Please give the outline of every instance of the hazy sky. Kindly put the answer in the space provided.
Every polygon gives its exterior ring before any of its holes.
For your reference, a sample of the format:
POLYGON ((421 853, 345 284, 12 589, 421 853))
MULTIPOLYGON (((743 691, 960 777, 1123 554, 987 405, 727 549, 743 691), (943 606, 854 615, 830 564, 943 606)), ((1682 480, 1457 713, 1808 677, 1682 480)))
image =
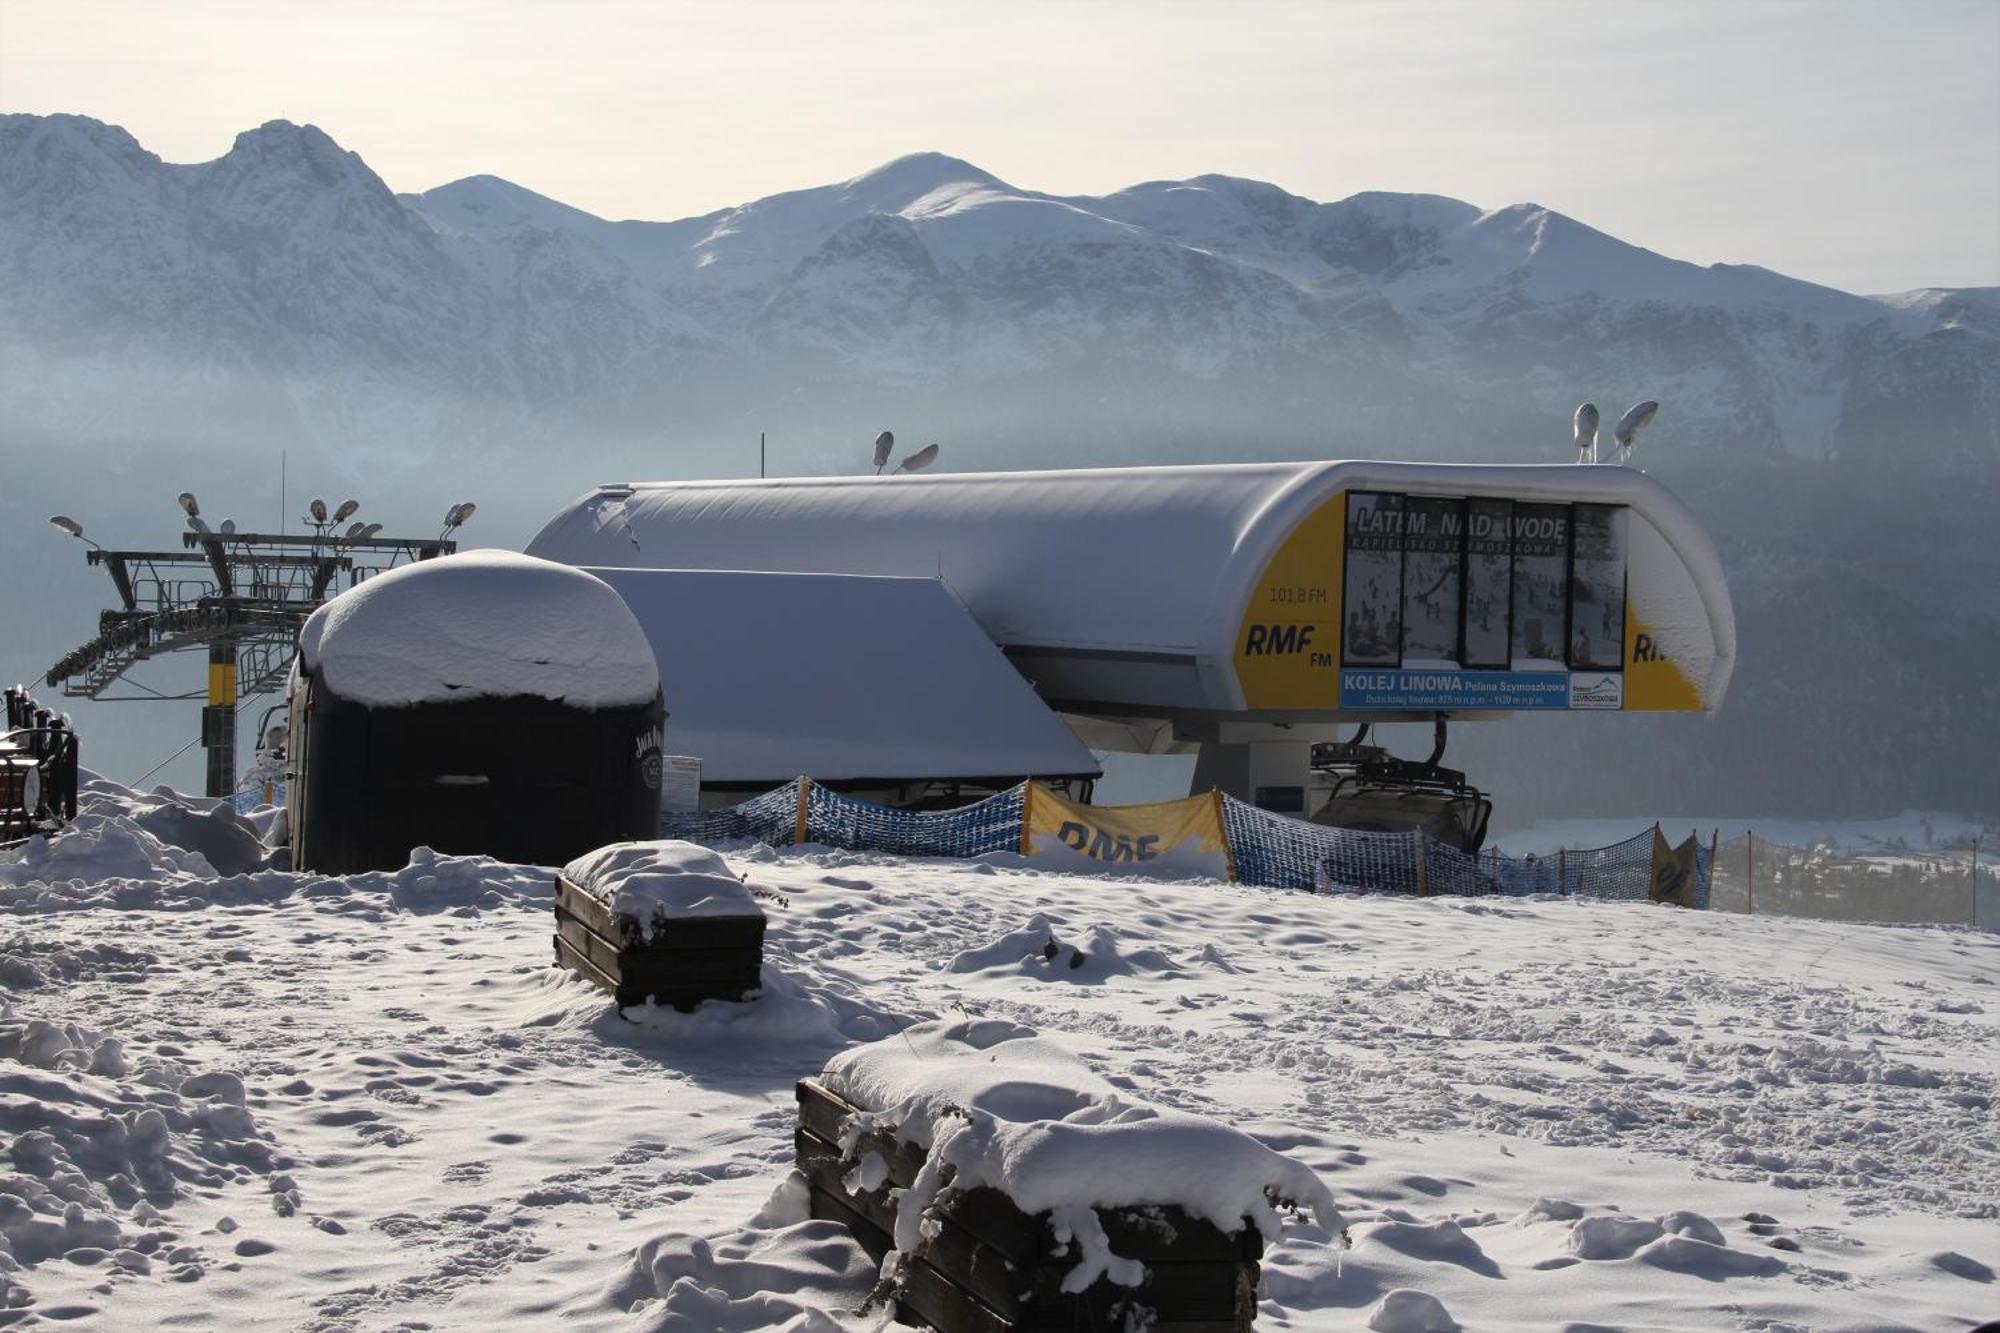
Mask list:
POLYGON ((642 3, 637 0, 313 0, 0 0, 0 110, 73 111, 121 124, 169 161, 201 161, 225 152, 235 132, 275 117, 317 124, 361 155, 396 190, 418 190, 485 171, 606 216, 668 219, 855 174, 905 152, 931 148, 959 155, 1025 188, 1097 194, 1143 180, 1217 172, 1260 178, 1322 200, 1370 189, 1441 192, 1490 208, 1531 199, 1652 249, 1699 262, 1752 262, 1859 292, 2000 281, 2000 0, 1739 0, 1735 3, 980 3, 642 3))

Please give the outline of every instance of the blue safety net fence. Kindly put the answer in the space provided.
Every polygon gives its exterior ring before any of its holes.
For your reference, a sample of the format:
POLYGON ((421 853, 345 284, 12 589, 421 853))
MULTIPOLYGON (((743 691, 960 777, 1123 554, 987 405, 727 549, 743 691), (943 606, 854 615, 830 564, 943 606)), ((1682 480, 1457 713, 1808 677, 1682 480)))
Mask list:
POLYGON ((802 780, 795 781, 733 806, 707 811, 685 811, 663 812, 660 825, 661 836, 703 843, 743 840, 754 840, 783 845, 797 841, 799 794, 802 780))
POLYGON ((962 807, 939 811, 908 811, 861 800, 813 784, 808 787, 804 841, 844 849, 878 851, 910 856, 971 857, 994 852, 1019 852, 1027 787, 1023 784, 962 807))
MULTIPOLYGON (((1312 823, 1270 812, 1225 794, 1221 799, 1223 825, 1237 882, 1256 886, 1317 892, 1477 896, 1532 896, 1648 901, 1654 872, 1652 828, 1610 846, 1514 856, 1492 850, 1472 855, 1417 832, 1366 832, 1312 823)), ((731 806, 707 811, 663 811, 659 835, 707 844, 754 840, 782 846, 800 843, 891 855, 964 858, 1022 849, 1027 789, 1025 783, 961 807, 931 811, 904 810, 852 797, 803 778, 731 806)), ((1713 875, 1712 847, 1699 845, 1691 906, 1708 908, 1713 875)), ((229 797, 239 814, 266 805, 262 790, 229 797)), ((284 786, 276 785, 271 803, 285 804, 284 786)))
POLYGON ((237 813, 242 814, 267 806, 282 806, 286 804, 285 784, 275 782, 271 787, 268 800, 264 789, 239 791, 226 798, 237 813))
MULTIPOLYGON (((1654 829, 1607 847, 1562 850, 1542 855, 1508 856, 1493 850, 1470 854, 1418 832, 1380 833, 1330 827, 1279 815, 1225 795, 1221 815, 1237 882, 1258 886, 1316 892, 1478 896, 1549 896, 1637 901, 1650 900, 1653 878, 1654 829)), ((752 839, 779 845, 807 843, 850 850, 914 856, 965 857, 1021 850, 1027 788, 1025 783, 963 807, 936 811, 903 810, 851 797, 801 778, 735 806, 710 811, 662 813, 660 835, 707 843, 752 839)), ((1711 848, 1700 846, 1691 906, 1707 908, 1711 881, 1711 848)))

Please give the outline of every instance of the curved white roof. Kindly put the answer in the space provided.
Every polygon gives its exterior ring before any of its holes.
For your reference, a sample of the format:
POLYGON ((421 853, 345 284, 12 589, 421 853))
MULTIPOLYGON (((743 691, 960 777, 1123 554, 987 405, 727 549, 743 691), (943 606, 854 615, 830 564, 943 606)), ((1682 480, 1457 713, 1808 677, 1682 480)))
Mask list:
POLYGON ((1037 472, 640 483, 605 486, 572 502, 527 547, 531 554, 575 564, 909 575, 942 578, 996 643, 1025 659, 1040 660, 1048 649, 1065 658, 1179 663, 1182 680, 1159 683, 1160 697, 1132 701, 1158 708, 1243 709, 1242 695, 1230 665, 1251 589, 1279 547, 1306 517, 1341 491, 1359 489, 1623 504, 1648 518, 1685 569, 1701 605, 1684 609, 1698 621, 1712 662, 1709 696, 1718 700, 1735 652, 1733 610, 1714 549, 1690 515, 1665 489, 1641 472, 1614 466, 1472 465, 1337 461, 1197 465, 1037 472))
POLYGON ((338 696, 372 706, 389 707, 486 697, 540 697, 595 709, 648 703, 660 689, 658 668, 648 638, 618 593, 600 579, 570 566, 507 551, 479 550, 406 565, 373 577, 327 602, 310 616, 300 637, 301 663, 338 696))

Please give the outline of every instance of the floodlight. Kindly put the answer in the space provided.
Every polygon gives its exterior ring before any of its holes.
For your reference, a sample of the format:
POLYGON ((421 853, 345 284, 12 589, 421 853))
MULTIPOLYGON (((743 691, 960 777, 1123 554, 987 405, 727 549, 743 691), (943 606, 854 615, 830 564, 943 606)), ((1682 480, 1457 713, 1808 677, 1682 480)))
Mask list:
POLYGON ((1579 452, 1577 463, 1595 463, 1597 459, 1597 450, 1600 415, 1595 403, 1585 402, 1576 409, 1573 419, 1574 439, 1579 452))
POLYGON ((372 538, 381 531, 383 524, 379 523, 369 523, 362 527, 356 540, 366 540, 372 538))
POLYGON ((310 502, 309 509, 313 523, 323 525, 328 522, 328 512, 325 503, 322 499, 316 498, 310 502))
POLYGON ((366 525, 360 521, 356 521, 349 525, 344 535, 345 539, 353 539, 359 536, 359 535, 366 525))
POLYGON ((896 470, 897 473, 915 473, 935 462, 940 453, 940 446, 936 443, 931 443, 905 459, 896 470))
POLYGON ((876 438, 874 445, 874 454, 873 465, 878 476, 887 464, 894 445, 894 437, 892 432, 884 430, 876 438))
POLYGON ((200 517, 190 516, 187 520, 188 527, 202 537, 206 538, 213 535, 208 525, 200 517))
POLYGON ((1646 400, 1632 406, 1618 422, 1614 431, 1614 438, 1619 448, 1618 464, 1625 463, 1635 445, 1638 434, 1652 422, 1660 407, 1656 400, 1646 400))
POLYGON ((455 507, 455 517, 452 522, 453 527, 461 526, 471 518, 476 510, 476 505, 468 500, 455 507))
POLYGON ((196 498, 191 492, 183 491, 177 497, 178 503, 189 517, 199 517, 199 506, 196 498))
POLYGON ((100 544, 85 536, 82 525, 65 515, 51 516, 50 521, 52 525, 69 535, 83 541, 94 549, 103 550, 100 544))
POLYGON ((336 524, 344 521, 353 515, 358 509, 358 501, 354 499, 347 499, 332 514, 331 521, 336 524))

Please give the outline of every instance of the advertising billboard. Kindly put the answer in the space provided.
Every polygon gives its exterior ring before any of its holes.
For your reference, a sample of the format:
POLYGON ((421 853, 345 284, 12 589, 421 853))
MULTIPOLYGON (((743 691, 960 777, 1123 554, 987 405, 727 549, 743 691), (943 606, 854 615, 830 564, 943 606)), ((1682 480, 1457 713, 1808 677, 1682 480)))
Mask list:
POLYGON ((1579 669, 1620 670, 1624 660, 1626 552, 1626 511, 1623 507, 1595 504, 1576 504, 1572 516, 1573 544, 1570 585, 1570 667, 1579 669))
POLYGON ((1357 710, 1505 711, 1619 709, 1624 706, 1628 510, 1619 505, 1439 496, 1356 491, 1346 496, 1339 706, 1357 710))
POLYGON ((1511 591, 1512 587, 1512 500, 1481 498, 1467 501, 1467 538, 1464 583, 1463 665, 1474 668, 1504 669, 1510 666, 1511 591))
POLYGON ((1403 499, 1402 495, 1351 491, 1347 498, 1344 596, 1343 663, 1356 666, 1391 665, 1400 663, 1402 633, 1403 499))
POLYGON ((1403 639, 1401 659, 1402 665, 1454 667, 1461 663, 1462 599, 1465 547, 1465 501, 1427 496, 1407 496, 1404 501, 1402 614, 1403 639))

